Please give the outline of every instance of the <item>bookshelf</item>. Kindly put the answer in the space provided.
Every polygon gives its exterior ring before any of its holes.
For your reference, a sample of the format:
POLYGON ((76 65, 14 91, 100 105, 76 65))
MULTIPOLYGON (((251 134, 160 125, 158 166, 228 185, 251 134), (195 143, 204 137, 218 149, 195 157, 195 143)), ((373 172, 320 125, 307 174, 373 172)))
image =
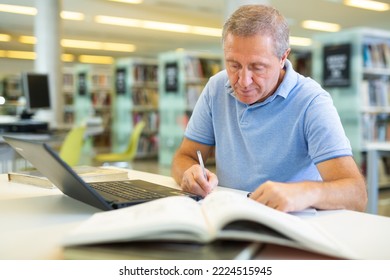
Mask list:
MULTIPOLYGON (((384 155, 375 159, 377 163, 367 162, 367 154, 383 150, 390 150, 390 43, 390 32, 382 30, 363 28, 355 28, 332 34, 322 35, 315 38, 315 46, 313 56, 313 74, 315 79, 320 82, 331 94, 352 147, 355 159, 368 179, 368 184, 372 184, 371 175, 379 172, 379 178, 375 186, 369 185, 369 190, 375 190, 387 188, 390 186, 390 168, 388 155, 384 155)), ((378 196, 373 196, 371 191, 369 195, 369 204, 373 205, 378 196)))
POLYGON ((292 48, 292 49, 288 58, 292 64, 295 71, 296 71, 302 75, 308 77, 312 76, 312 51, 311 49, 303 48, 292 48))
MULTIPOLYGON (((24 108, 24 103, 18 100, 23 94, 21 83, 21 76, 14 74, 12 75, 7 75, 3 78, 2 83, 3 90, 1 91, 6 100, 5 109, 2 113, 9 115, 19 115, 24 108)), ((63 125, 64 128, 71 128, 74 122, 74 108, 75 84, 75 75, 73 67, 67 66, 62 69, 62 75, 63 83, 62 93, 61 97, 63 98, 63 107, 61 108, 64 112, 63 119, 64 120, 63 125)))
POLYGON ((75 66, 75 88, 74 111, 74 123, 77 124, 87 123, 89 125, 96 125, 104 127, 102 133, 93 136, 92 143, 94 147, 103 149, 111 146, 112 105, 113 93, 113 73, 111 65, 85 65, 81 64, 75 66))
POLYGON ((321 83, 331 94, 347 135, 351 142, 355 158, 360 164, 364 165, 364 156, 367 145, 377 142, 382 142, 390 144, 390 136, 388 128, 390 113, 389 91, 390 87, 390 54, 384 54, 390 51, 390 32, 380 30, 364 28, 355 28, 336 33, 317 36, 315 40, 316 47, 314 48, 313 71, 314 78, 321 83), (339 62, 345 58, 345 62, 339 62))
POLYGON ((160 96, 159 105, 160 122, 159 137, 159 164, 170 166, 174 154, 182 141, 184 131, 196 101, 205 85, 210 77, 222 69, 222 55, 192 52, 177 51, 159 54, 159 92, 160 96))
POLYGON ((21 83, 21 76, 19 75, 13 74, 15 75, 7 75, 3 78, 2 83, 2 96, 4 96, 7 100, 14 101, 18 100, 19 97, 23 96, 22 88, 21 83))
POLYGON ((121 58, 116 61, 115 70, 115 90, 113 126, 113 152, 123 152, 127 148, 130 135, 135 124, 142 120, 147 123, 140 137, 136 158, 153 158, 157 157, 158 149, 158 128, 159 119, 158 104, 159 100, 158 89, 158 63, 156 59, 142 58, 121 58))
POLYGON ((67 66, 62 69, 62 81, 63 79, 62 85, 63 109, 64 114, 63 117, 64 126, 70 128, 72 127, 75 120, 75 110, 74 108, 76 87, 75 86, 75 72, 73 67, 67 66))
POLYGON ((21 79, 20 75, 13 74, 11 75, 5 75, 2 80, 0 87, 0 96, 3 96, 5 100, 4 104, 0 106, 0 115, 15 115, 15 116, 20 114, 24 107, 24 103, 19 101, 19 98, 23 96, 22 88, 21 83, 21 79))

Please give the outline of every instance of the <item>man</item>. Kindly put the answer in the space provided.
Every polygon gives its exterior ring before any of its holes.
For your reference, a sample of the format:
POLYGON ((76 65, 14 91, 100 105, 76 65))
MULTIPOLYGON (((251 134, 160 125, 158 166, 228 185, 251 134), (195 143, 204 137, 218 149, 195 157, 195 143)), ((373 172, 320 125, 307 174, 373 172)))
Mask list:
POLYGON ((174 157, 172 165, 172 175, 184 190, 205 196, 217 185, 244 190, 251 193, 250 198, 271 207, 285 212, 302 210, 308 207, 320 209, 347 209, 364 211, 367 200, 365 181, 353 159, 351 148, 329 94, 314 81, 295 72, 287 58, 290 52, 289 43, 289 29, 286 21, 278 11, 270 7, 261 5, 247 5, 241 7, 228 19, 223 28, 223 46, 226 69, 210 79, 199 99, 191 117, 182 143, 174 157), (207 159, 215 147, 215 151, 217 175, 206 169, 206 179, 197 158, 197 149, 207 159))

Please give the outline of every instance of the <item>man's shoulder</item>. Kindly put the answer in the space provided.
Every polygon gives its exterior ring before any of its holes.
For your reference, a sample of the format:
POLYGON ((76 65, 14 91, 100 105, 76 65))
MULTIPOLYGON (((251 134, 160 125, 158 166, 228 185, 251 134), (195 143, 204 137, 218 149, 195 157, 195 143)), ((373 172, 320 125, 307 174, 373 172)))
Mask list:
POLYGON ((225 68, 214 75, 210 77, 210 82, 219 83, 227 83, 228 79, 228 76, 225 68))
POLYGON ((207 91, 208 95, 212 98, 220 98, 224 96, 224 95, 219 93, 224 92, 228 93, 230 89, 230 87, 229 80, 225 69, 216 74, 211 77, 210 78, 207 84, 207 91))
POLYGON ((293 91, 302 93, 306 93, 304 94, 300 94, 299 96, 303 98, 314 98, 320 95, 330 96, 329 95, 329 93, 316 81, 310 77, 306 77, 299 74, 297 74, 298 76, 297 82, 295 87, 294 87, 293 91))

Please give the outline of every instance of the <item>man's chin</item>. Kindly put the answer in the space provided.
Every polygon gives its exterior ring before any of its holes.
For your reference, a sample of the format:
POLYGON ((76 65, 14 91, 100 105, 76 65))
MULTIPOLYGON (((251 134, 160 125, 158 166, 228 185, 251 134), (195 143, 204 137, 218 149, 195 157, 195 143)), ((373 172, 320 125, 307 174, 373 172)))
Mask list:
POLYGON ((240 102, 250 105, 257 102, 259 100, 257 99, 252 97, 240 95, 236 95, 237 98, 240 102))

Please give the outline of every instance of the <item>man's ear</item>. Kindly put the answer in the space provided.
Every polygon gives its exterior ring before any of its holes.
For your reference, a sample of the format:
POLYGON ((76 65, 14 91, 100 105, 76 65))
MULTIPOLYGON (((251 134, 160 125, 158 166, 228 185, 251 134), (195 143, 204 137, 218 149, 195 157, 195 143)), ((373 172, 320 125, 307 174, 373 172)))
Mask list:
POLYGON ((284 68, 285 62, 287 58, 291 51, 291 48, 288 48, 283 55, 280 62, 281 68, 282 69, 284 68))

